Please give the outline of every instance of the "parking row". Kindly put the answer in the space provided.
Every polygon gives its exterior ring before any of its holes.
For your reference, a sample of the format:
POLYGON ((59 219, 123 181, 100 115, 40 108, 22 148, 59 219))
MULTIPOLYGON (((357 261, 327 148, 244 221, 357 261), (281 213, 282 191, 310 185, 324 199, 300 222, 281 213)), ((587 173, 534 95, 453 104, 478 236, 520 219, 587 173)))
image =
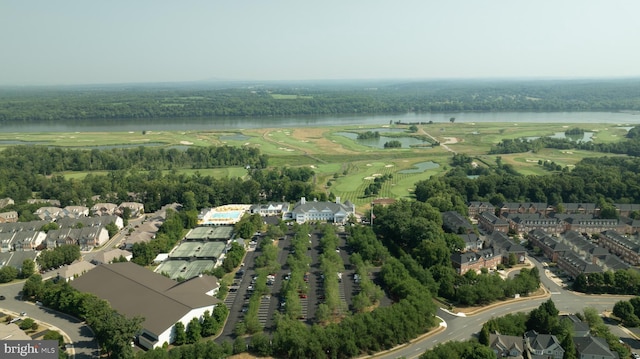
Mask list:
MULTIPOLYGON (((274 330, 274 314, 279 310, 283 311, 286 305, 280 296, 283 285, 289 272, 285 262, 291 250, 291 240, 287 238, 279 241, 278 245, 279 249, 278 260, 282 265, 282 269, 268 278, 268 287, 271 293, 261 296, 257 313, 258 322, 266 330, 274 330)), ((308 291, 299 293, 301 312, 300 319, 310 324, 314 323, 314 316, 319 305, 324 302, 324 288, 321 271, 318 264, 320 255, 318 234, 313 234, 310 239, 308 254, 311 260, 309 271, 305 276, 307 280, 308 291)), ((248 310, 249 302, 254 289, 255 268, 252 260, 259 256, 259 252, 249 251, 247 255, 247 265, 239 270, 223 303, 233 311, 238 321, 243 320, 248 310)), ((359 287, 353 280, 353 271, 348 269, 344 271, 344 280, 339 280, 339 297, 341 314, 349 310, 349 304, 355 292, 359 287)), ((348 268, 348 254, 344 250, 345 241, 342 235, 340 239, 342 251, 337 250, 348 268)), ((235 327, 235 322, 226 324, 235 327)), ((229 332, 229 328, 225 327, 225 332, 229 332)))

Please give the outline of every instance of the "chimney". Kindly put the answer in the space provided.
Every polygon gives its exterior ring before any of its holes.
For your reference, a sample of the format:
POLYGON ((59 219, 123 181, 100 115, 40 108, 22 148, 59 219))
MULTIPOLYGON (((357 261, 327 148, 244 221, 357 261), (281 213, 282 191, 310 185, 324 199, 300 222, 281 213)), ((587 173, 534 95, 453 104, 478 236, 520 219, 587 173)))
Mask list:
POLYGON ((301 197, 300 203, 303 204, 307 203, 306 202, 306 198, 305 197, 301 197))
POLYGON ((340 204, 340 197, 338 196, 336 196, 335 201, 336 204, 340 204))

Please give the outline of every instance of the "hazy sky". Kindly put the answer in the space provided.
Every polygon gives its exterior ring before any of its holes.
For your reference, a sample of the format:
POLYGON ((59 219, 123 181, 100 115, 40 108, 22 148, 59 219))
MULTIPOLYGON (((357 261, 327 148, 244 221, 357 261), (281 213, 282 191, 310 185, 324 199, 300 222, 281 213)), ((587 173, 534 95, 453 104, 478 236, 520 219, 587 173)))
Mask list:
POLYGON ((81 0, 0 0, 0 85, 124 83, 139 82, 194 81, 212 79, 241 80, 387 79, 551 77, 640 77, 640 1, 634 0, 359 0, 204 0, 200 1, 130 0, 93 1, 81 0))

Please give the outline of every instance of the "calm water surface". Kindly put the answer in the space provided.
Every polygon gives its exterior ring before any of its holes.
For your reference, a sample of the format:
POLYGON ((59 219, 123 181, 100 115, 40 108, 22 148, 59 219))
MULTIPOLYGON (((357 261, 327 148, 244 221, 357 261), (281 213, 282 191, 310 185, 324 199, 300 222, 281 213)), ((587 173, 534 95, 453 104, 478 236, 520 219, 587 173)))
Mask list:
POLYGON ((430 169, 434 169, 439 167, 440 165, 436 163, 431 161, 426 161, 428 162, 424 162, 416 163, 413 168, 409 169, 398 171, 398 173, 406 174, 415 173, 422 173, 430 169))
POLYGON ((357 138, 358 134, 351 132, 336 132, 335 134, 349 138, 355 141, 359 144, 371 147, 380 148, 384 148, 384 144, 390 141, 398 141, 402 144, 402 148, 408 148, 414 146, 425 146, 431 147, 431 143, 412 137, 395 137, 381 136, 377 138, 359 139, 357 138))
POLYGON ((376 125, 385 126, 398 121, 402 122, 447 123, 453 117, 457 123, 494 122, 525 123, 607 123, 632 126, 640 124, 640 113, 578 112, 501 112, 499 113, 437 113, 386 115, 348 116, 316 116, 241 118, 185 118, 171 119, 167 118, 149 119, 142 119, 63 121, 63 120, 33 123, 24 122, 2 123, 0 128, 3 133, 66 132, 102 132, 125 131, 192 131, 264 128, 317 127, 348 125, 376 125))

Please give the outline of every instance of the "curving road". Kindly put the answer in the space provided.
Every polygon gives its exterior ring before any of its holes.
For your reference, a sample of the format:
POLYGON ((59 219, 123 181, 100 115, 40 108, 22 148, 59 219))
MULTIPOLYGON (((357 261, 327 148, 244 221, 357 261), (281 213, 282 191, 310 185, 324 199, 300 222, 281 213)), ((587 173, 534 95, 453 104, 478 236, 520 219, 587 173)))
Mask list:
POLYGON ((10 312, 17 313, 26 312, 28 317, 53 327, 64 333, 73 344, 74 357, 80 359, 96 358, 99 352, 97 343, 94 339, 91 329, 84 323, 75 318, 59 312, 43 307, 36 306, 33 303, 21 300, 21 292, 24 282, 23 281, 0 286, 1 293, 7 298, 1 302, 2 308, 10 312))
MULTIPOLYGON (((408 344, 402 345, 392 350, 376 354, 368 357, 374 358, 391 359, 402 357, 410 359, 417 358, 425 351, 432 348, 437 344, 449 341, 463 341, 475 336, 480 329, 483 323, 491 318, 517 312, 527 312, 537 307, 543 302, 551 298, 561 313, 573 313, 582 311, 585 307, 592 307, 600 312, 611 309, 616 302, 629 299, 634 296, 590 295, 584 295, 570 291, 553 281, 545 275, 541 275, 541 283, 549 294, 543 297, 531 298, 524 298, 491 306, 477 313, 467 316, 455 315, 440 309, 435 314, 445 322, 444 330, 436 330, 417 339, 408 344)), ((0 286, 0 292, 7 298, 0 303, 2 308, 14 313, 26 312, 28 317, 50 325, 65 333, 73 343, 76 358, 93 358, 98 356, 98 346, 89 327, 77 319, 49 309, 36 306, 29 302, 22 301, 19 294, 22 289, 23 281, 0 286)), ((538 268, 540 273, 545 273, 545 268, 535 258, 529 257, 530 261, 538 268)), ((625 332, 615 326, 611 326, 612 330, 621 337, 627 336, 625 332)), ((640 341, 624 340, 635 349, 640 348, 640 341)), ((246 259, 249 269, 255 253, 249 253, 246 259)), ((232 337, 232 332, 224 333, 221 337, 232 337)), ((118 239, 114 238, 110 243, 117 243, 118 239)))
MULTIPOLYGON (((78 319, 48 308, 37 306, 30 302, 22 300, 20 293, 25 281, 21 281, 0 286, 0 293, 7 298, 0 302, 0 307, 4 310, 11 312, 15 316, 22 312, 26 312, 28 317, 40 322, 45 323, 55 329, 59 329, 66 337, 66 341, 71 341, 73 348, 69 353, 75 354, 70 357, 82 359, 99 357, 99 352, 98 345, 90 328, 83 322, 78 319)), ((99 252, 111 249, 125 238, 126 228, 122 230, 97 250, 83 253, 83 259, 90 262, 99 252)), ((54 270, 43 274, 43 280, 48 279, 55 275, 54 270)), ((143 218, 138 218, 130 221, 133 225, 139 224, 143 218)))
MULTIPOLYGON (((370 356, 375 358, 392 359, 403 357, 409 359, 417 358, 425 351, 432 348, 437 344, 449 341, 462 341, 470 339, 478 333, 483 323, 494 317, 503 316, 510 313, 521 312, 527 312, 537 307, 542 303, 550 298, 554 301, 556 308, 562 313, 570 313, 581 312, 584 308, 592 307, 600 312, 611 309, 616 302, 629 299, 634 296, 592 295, 584 295, 567 290, 550 279, 545 275, 541 275, 541 282, 550 294, 544 297, 528 299, 524 298, 518 301, 512 301, 489 307, 479 313, 465 317, 454 315, 439 309, 436 314, 446 322, 446 329, 430 335, 428 334, 410 343, 398 347, 390 351, 370 356)), ((546 272, 540 262, 530 257, 531 262, 539 269, 541 274, 546 272)), ((624 333, 615 327, 620 333, 624 333)))

